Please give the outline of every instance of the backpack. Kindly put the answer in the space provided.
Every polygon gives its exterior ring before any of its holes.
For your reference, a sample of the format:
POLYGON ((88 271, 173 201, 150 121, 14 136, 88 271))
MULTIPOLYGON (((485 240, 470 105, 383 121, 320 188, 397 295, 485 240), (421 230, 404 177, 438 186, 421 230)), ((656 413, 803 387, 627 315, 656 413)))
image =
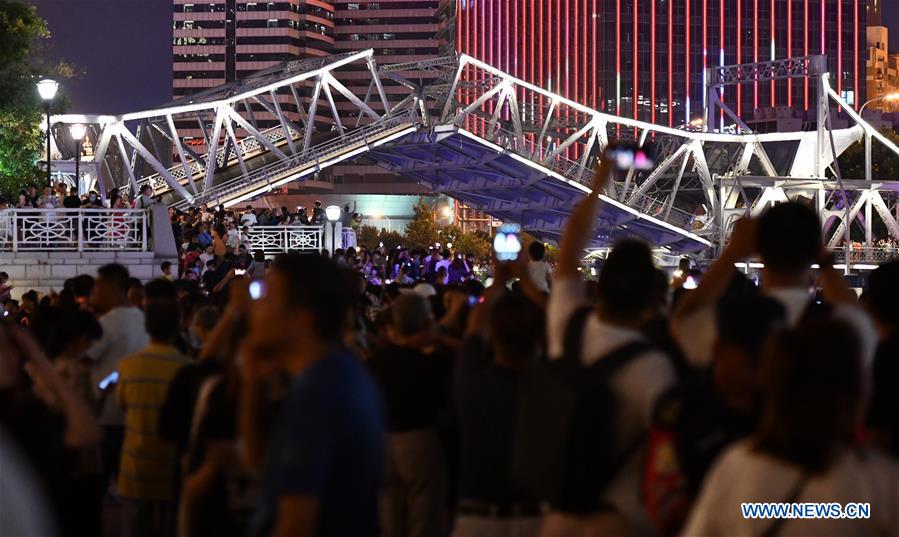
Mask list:
POLYGON ((648 341, 637 341, 620 346, 588 367, 580 359, 583 330, 592 308, 576 310, 566 328, 562 358, 554 360, 542 360, 535 365, 523 382, 516 423, 510 472, 513 481, 526 492, 558 511, 576 514, 596 513, 601 507, 601 497, 624 463, 644 441, 645 433, 629 440, 625 450, 617 451, 613 448, 617 421, 617 400, 609 380, 616 372, 653 347, 648 341))

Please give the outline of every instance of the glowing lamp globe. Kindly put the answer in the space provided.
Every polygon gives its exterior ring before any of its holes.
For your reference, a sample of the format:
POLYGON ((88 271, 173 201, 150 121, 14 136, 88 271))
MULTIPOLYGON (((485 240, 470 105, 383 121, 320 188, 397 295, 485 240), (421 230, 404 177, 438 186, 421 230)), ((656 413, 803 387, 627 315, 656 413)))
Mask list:
POLYGON ((43 79, 37 83, 38 92, 43 100, 47 101, 52 100, 55 96, 57 92, 59 84, 55 81, 50 79, 43 79))

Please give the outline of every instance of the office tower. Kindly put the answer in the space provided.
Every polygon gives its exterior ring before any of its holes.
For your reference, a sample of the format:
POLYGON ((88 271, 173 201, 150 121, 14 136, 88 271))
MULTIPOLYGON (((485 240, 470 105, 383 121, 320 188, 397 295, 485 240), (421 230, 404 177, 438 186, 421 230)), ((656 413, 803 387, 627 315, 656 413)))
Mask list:
MULTIPOLYGON (((682 125, 702 116, 705 96, 704 80, 706 67, 755 62, 826 53, 832 86, 857 108, 865 93, 865 3, 853 0, 455 0, 452 37, 456 49, 568 98, 609 113, 672 126, 682 125)), ((750 117, 755 109, 784 106, 804 110, 815 107, 815 85, 805 78, 764 83, 758 82, 724 89, 723 101, 741 116, 750 117)))

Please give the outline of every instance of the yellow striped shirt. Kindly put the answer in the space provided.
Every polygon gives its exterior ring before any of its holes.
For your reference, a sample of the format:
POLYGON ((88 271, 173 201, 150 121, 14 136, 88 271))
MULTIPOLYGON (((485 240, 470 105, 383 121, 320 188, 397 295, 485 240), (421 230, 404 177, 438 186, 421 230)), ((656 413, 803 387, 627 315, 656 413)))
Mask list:
POLYGON ((162 441, 158 436, 158 418, 170 384, 176 372, 189 361, 172 346, 152 343, 143 350, 122 359, 118 366, 119 378, 116 390, 116 397, 125 414, 125 431, 117 486, 119 494, 128 498, 155 500, 173 500, 173 483, 176 460, 176 449, 174 443, 162 441))

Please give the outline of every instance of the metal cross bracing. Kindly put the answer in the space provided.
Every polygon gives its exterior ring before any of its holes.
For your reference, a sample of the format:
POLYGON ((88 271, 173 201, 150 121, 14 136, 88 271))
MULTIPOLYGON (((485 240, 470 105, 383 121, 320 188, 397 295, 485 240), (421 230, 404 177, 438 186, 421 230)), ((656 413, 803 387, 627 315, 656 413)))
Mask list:
POLYGON ((899 258, 897 243, 886 239, 899 237, 899 181, 829 180, 807 179, 779 179, 764 177, 742 177, 722 181, 719 191, 721 207, 722 229, 729 229, 736 220, 747 215, 756 216, 773 204, 789 200, 802 200, 816 208, 821 219, 826 246, 837 253, 840 260, 849 260, 845 264, 846 270, 851 265, 875 264, 899 258))
MULTIPOLYGON (((780 133, 714 132, 656 125, 597 111, 521 80, 464 54, 396 65, 377 66, 371 50, 291 63, 150 111, 114 116, 55 116, 53 120, 57 147, 65 146, 58 123, 90 122, 88 141, 95 156, 84 167, 94 170, 92 186, 106 195, 113 188, 135 191, 149 181, 170 205, 183 206, 202 203, 233 205, 260 195, 280 185, 308 177, 336 163, 364 155, 386 168, 501 219, 519 221, 531 234, 555 243, 574 204, 590 193, 588 185, 596 159, 611 141, 628 139, 660 149, 654 170, 622 172, 601 195, 605 201, 593 247, 603 246, 620 237, 637 236, 675 252, 694 252, 716 246, 727 236, 729 225, 720 191, 721 182, 746 176, 825 179, 839 170, 832 157, 859 140, 877 140, 899 154, 896 146, 856 115, 829 86, 826 72, 818 76, 820 103, 842 107, 856 123, 852 128, 833 130, 822 120, 818 131, 780 133), (354 95, 341 81, 347 65, 363 62, 372 78, 366 95, 354 95), (341 111, 351 107, 356 110, 355 121, 349 122, 341 111), (392 90, 385 94, 384 84, 390 81, 392 90)), ((722 70, 720 81, 724 85, 748 75, 778 77, 807 71, 810 61, 757 67, 751 72, 735 65, 734 77, 722 70)))

